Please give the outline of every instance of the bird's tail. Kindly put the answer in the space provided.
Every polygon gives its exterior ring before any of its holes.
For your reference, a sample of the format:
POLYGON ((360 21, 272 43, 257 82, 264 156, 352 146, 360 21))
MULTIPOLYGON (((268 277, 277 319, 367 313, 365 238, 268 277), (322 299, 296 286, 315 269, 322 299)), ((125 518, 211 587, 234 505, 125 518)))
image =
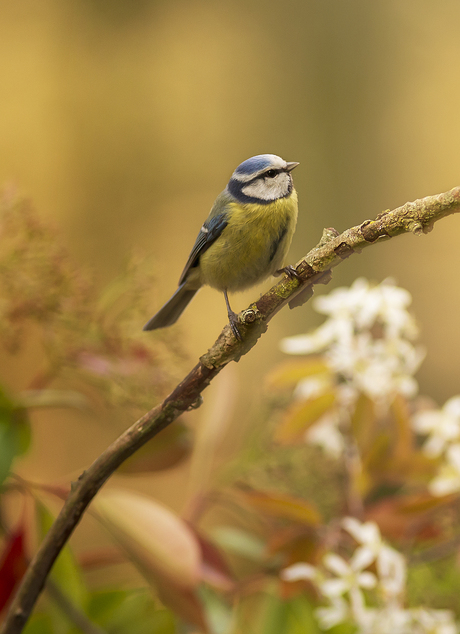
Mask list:
POLYGON ((169 326, 175 323, 185 309, 196 293, 198 289, 192 290, 186 288, 186 282, 184 282, 176 291, 173 295, 155 315, 147 322, 143 328, 144 331, 152 330, 169 326))

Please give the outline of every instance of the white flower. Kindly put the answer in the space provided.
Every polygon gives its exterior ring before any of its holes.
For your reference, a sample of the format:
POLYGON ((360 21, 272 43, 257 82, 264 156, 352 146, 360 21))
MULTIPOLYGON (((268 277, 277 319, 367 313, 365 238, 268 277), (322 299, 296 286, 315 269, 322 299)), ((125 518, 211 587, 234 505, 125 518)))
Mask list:
MULTIPOLYGON (((288 581, 308 579, 314 583, 324 597, 329 601, 329 605, 315 609, 315 615, 322 629, 329 629, 341 623, 347 623, 354 626, 356 634, 458 634, 459 630, 455 622, 453 612, 449 610, 439 610, 422 607, 406 609, 402 602, 406 580, 406 563, 403 555, 383 542, 377 523, 371 522, 362 522, 352 517, 345 517, 342 523, 343 527, 359 544, 349 562, 334 552, 327 553, 323 559, 323 568, 301 563, 286 568, 281 574, 282 578, 288 581), (366 605, 363 590, 380 590, 380 599, 378 607, 366 605), (364 569, 375 562, 377 576, 364 569)), ((460 478, 460 443, 456 447, 460 478)))
POLYGON ((385 280, 379 285, 371 286, 368 280, 359 277, 349 288, 337 288, 328 295, 317 298, 314 303, 314 307, 318 312, 329 315, 337 319, 352 320, 358 330, 367 330, 371 328, 378 322, 383 326, 390 337, 401 337, 415 339, 419 333, 414 319, 406 310, 411 302, 411 296, 406 290, 395 286, 393 281, 389 279, 385 280))
POLYGON ((290 581, 307 580, 314 581, 319 579, 319 572, 317 568, 313 565, 301 562, 292 565, 286 568, 281 571, 281 578, 285 581, 290 581))
POLYGON ((324 595, 330 598, 342 595, 354 588, 365 588, 369 589, 375 587, 377 579, 373 573, 363 571, 361 563, 358 558, 354 557, 348 562, 340 556, 334 553, 327 553, 323 560, 324 567, 334 574, 335 578, 328 579, 322 582, 320 588, 324 595))
POLYGON ((361 545, 354 553, 355 560, 364 568, 376 561, 378 577, 378 587, 385 600, 402 595, 405 589, 406 577, 407 572, 405 559, 399 552, 384 543, 378 525, 373 522, 362 523, 355 518, 345 517, 342 523, 344 527, 361 545))
POLYGON ((280 347, 283 352, 287 354, 309 354, 322 351, 337 339, 337 327, 335 321, 329 320, 309 334, 299 335, 282 339, 280 343, 280 347))
POLYGON ((345 449, 345 443, 344 438, 338 427, 339 421, 337 410, 325 414, 313 425, 305 432, 305 441, 323 448, 326 453, 332 457, 338 459, 343 453, 345 449))
POLYGON ((445 450, 450 443, 460 439, 460 396, 455 396, 447 401, 441 410, 429 410, 416 413, 413 419, 413 427, 415 431, 421 434, 426 434, 428 437, 423 447, 423 451, 429 456, 434 458, 440 456, 445 450))
POLYGON ((366 608, 357 620, 357 624, 359 628, 357 634, 414 634, 413 630, 411 626, 412 619, 410 611, 406 610, 397 603, 393 602, 382 608, 366 608))
POLYGON ((453 611, 447 610, 439 610, 424 608, 417 608, 412 610, 411 610, 413 621, 416 626, 412 631, 422 634, 457 634, 459 631, 455 623, 453 611))
POLYGON ((405 559, 403 555, 394 549, 384 543, 378 555, 376 564, 379 582, 379 588, 383 596, 386 601, 402 596, 405 590, 407 574, 407 567, 405 559))
MULTIPOLYGON (((347 620, 350 614, 350 609, 348 603, 341 596, 330 598, 330 605, 326 607, 320 607, 314 611, 322 628, 327 629, 347 620)), ((318 588, 324 579, 324 573, 311 564, 301 562, 292 565, 282 570, 280 575, 283 580, 292 582, 300 580, 308 580, 313 582, 318 588)))
POLYGON ((352 614, 359 613, 364 609, 364 598, 361 589, 371 589, 376 586, 377 580, 373 573, 362 570, 361 562, 358 558, 353 556, 349 563, 338 555, 334 553, 327 553, 323 560, 323 566, 337 576, 326 580, 318 585, 323 595, 332 600, 345 594, 349 594, 350 604, 352 614))
POLYGON ((388 395, 399 393, 409 397, 415 396, 418 388, 417 383, 412 375, 417 371, 424 357, 425 353, 421 347, 415 347, 408 341, 401 339, 374 339, 369 332, 356 335, 348 341, 340 341, 326 352, 331 368, 342 375, 353 384, 357 390, 366 394, 374 400, 381 398, 386 399, 388 395))
POLYGON ((396 604, 395 604, 376 611, 373 627, 368 630, 364 630, 361 634, 415 634, 412 624, 410 611, 396 604))
POLYGON ((441 467, 438 475, 432 480, 430 482, 428 487, 430 492, 435 496, 441 496, 450 494, 455 492, 460 491, 460 443, 455 443, 457 444, 450 445, 446 452, 446 462, 441 467))
POLYGON ((354 556, 362 567, 365 568, 373 562, 381 552, 383 545, 382 539, 378 525, 374 522, 370 522, 362 523, 354 517, 347 517, 341 522, 344 528, 362 546, 356 549, 354 556))
POLYGON ((294 391, 294 398, 305 400, 312 398, 316 398, 332 388, 331 378, 329 374, 321 374, 314 376, 308 377, 299 381, 294 391))
POLYGON ((389 279, 372 288, 367 280, 360 278, 354 282, 350 288, 339 288, 327 295, 316 299, 314 305, 318 311, 329 316, 324 324, 310 334, 284 339, 281 344, 283 351, 293 354, 308 354, 314 352, 325 352, 330 369, 354 388, 356 394, 364 393, 374 400, 386 401, 397 393, 411 398, 417 391, 418 387, 413 375, 418 369, 425 354, 421 347, 415 347, 412 342, 419 335, 414 319, 406 310, 411 301, 410 293, 397 287, 389 279))
POLYGON ((329 629, 348 620, 350 616, 350 609, 348 603, 341 597, 332 598, 330 605, 325 607, 320 607, 315 610, 315 615, 322 629, 329 629))
POLYGON ((380 530, 377 524, 371 521, 363 523, 353 517, 348 516, 343 519, 342 524, 345 529, 358 543, 371 547, 377 555, 382 545, 382 540, 380 530))

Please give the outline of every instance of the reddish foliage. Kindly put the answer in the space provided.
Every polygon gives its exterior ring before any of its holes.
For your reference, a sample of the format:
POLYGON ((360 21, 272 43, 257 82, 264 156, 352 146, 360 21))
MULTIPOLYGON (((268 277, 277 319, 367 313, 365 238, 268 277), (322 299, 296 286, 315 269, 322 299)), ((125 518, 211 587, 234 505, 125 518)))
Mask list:
POLYGON ((4 608, 22 577, 28 565, 27 559, 24 548, 24 530, 22 526, 11 533, 5 543, 3 552, 0 558, 0 611, 4 608))

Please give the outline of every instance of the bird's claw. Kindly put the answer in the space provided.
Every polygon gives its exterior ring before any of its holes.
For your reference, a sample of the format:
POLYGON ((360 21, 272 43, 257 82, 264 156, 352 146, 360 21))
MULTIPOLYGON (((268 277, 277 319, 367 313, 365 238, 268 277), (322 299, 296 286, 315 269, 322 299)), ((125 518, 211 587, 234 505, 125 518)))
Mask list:
POLYGON ((242 337, 240 333, 237 325, 238 323, 238 318, 237 314, 233 312, 231 314, 230 311, 228 315, 229 319, 229 323, 233 334, 238 341, 242 341, 242 337))
POLYGON ((289 265, 280 269, 275 272, 276 275, 280 275, 284 273, 291 279, 295 279, 299 280, 301 279, 299 274, 293 265, 289 265))

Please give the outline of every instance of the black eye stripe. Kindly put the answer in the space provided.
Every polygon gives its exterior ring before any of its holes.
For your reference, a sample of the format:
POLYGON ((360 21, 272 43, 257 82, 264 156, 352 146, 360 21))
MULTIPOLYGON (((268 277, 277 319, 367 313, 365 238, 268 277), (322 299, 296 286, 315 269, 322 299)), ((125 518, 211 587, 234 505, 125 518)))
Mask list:
POLYGON ((271 169, 269 170, 263 174, 263 177, 265 177, 267 176, 271 178, 275 177, 279 172, 280 171, 275 169, 271 169))

